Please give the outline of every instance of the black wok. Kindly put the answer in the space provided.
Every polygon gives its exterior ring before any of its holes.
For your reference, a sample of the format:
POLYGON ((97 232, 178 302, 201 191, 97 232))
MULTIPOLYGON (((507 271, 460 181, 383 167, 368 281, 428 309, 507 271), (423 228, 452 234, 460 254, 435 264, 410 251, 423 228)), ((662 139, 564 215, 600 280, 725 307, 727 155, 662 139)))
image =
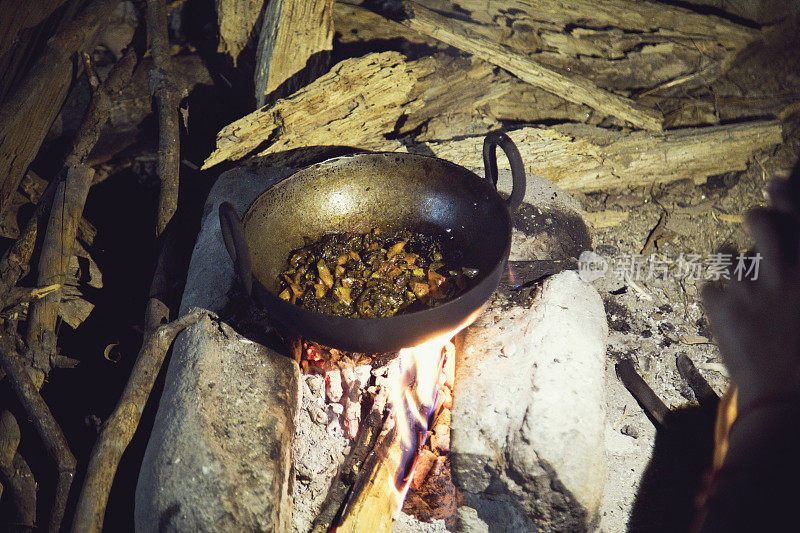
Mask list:
POLYGON ((482 150, 487 180, 458 165, 433 157, 399 153, 368 153, 338 157, 302 169, 265 191, 253 203, 240 222, 230 203, 219 206, 223 237, 243 285, 276 321, 306 338, 331 347, 360 353, 382 353, 417 345, 434 336, 455 329, 486 302, 497 287, 510 251, 512 223, 510 214, 522 203, 526 182, 521 156, 513 143, 504 133, 494 132, 486 136, 482 150), (303 235, 315 239, 332 232, 365 233, 377 227, 385 231, 404 229, 440 236, 445 256, 454 263, 480 270, 468 289, 457 297, 438 306, 385 318, 366 319, 331 316, 307 310, 278 298, 279 274, 285 267, 291 251, 304 245, 303 235), (505 202, 496 191, 497 174, 496 151, 498 145, 505 151, 512 169, 513 185, 511 196, 505 202))

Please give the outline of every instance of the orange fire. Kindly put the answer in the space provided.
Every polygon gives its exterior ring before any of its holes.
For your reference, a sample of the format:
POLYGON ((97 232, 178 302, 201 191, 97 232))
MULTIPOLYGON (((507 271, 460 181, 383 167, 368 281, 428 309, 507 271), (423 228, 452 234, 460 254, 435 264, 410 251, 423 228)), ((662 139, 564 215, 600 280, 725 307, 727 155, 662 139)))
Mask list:
POLYGON ((477 309, 463 323, 453 330, 435 337, 417 346, 401 349, 396 360, 397 368, 390 392, 396 431, 399 439, 400 449, 399 458, 391 464, 385 464, 395 474, 389 477, 397 496, 395 516, 401 509, 416 469, 417 459, 426 439, 428 430, 434 415, 441 402, 441 389, 445 384, 452 385, 454 377, 455 357, 455 347, 452 342, 453 337, 477 318, 483 309, 477 309))

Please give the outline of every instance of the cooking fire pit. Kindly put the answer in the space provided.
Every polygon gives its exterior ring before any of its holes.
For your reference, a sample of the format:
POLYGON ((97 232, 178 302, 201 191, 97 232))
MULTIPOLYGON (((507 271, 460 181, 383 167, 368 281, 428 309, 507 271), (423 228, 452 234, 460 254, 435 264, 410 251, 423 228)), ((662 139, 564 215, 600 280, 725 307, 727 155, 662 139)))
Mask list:
MULTIPOLYGON (((346 360, 350 355, 335 349, 339 364, 318 355, 318 343, 289 334, 297 352, 268 350, 239 335, 224 323, 209 319, 188 330, 176 344, 156 422, 137 487, 136 526, 142 530, 202 528, 210 523, 237 529, 294 531, 323 530, 337 523, 340 531, 375 531, 516 530, 534 529, 548 524, 589 525, 596 513, 603 485, 602 406, 605 320, 598 294, 572 272, 564 272, 544 284, 511 290, 506 283, 490 300, 477 321, 441 352, 457 328, 442 336, 439 346, 420 354, 346 360), (382 403, 407 416, 406 422, 388 422, 382 403), (389 383, 414 384, 405 393, 389 383), (409 490, 405 511, 397 509, 409 490), (397 493, 385 499, 389 485, 397 493), (493 447, 509 448, 497 456, 493 447), (524 466, 529 480, 518 477, 524 466), (297 355, 304 372, 292 361, 297 355)), ((217 227, 217 205, 229 200, 239 213, 268 185, 289 172, 237 169, 221 177, 210 196, 184 294, 183 310, 196 306, 222 311, 234 276, 217 227)), ((512 234, 511 259, 565 259, 589 247, 588 236, 574 203, 547 181, 532 177, 512 234)), ((499 190, 508 190, 510 175, 500 175, 499 190)))

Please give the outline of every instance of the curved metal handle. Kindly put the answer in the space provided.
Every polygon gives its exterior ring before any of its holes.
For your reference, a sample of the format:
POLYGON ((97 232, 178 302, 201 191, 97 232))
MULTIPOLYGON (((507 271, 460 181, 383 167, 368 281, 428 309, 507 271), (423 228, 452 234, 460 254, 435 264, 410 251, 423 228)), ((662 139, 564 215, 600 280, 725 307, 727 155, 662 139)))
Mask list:
POLYGON ((252 271, 251 260, 248 246, 244 234, 242 223, 235 209, 231 203, 227 202, 223 202, 219 207, 219 214, 222 237, 226 248, 234 264, 234 269, 247 295, 250 296, 252 292, 252 271))
POLYGON ((498 178, 496 147, 500 147, 506 155, 510 164, 512 176, 512 189, 510 197, 506 201, 509 211, 513 213, 521 204, 524 198, 526 187, 526 178, 524 166, 520 153, 514 143, 505 133, 499 131, 489 132, 485 138, 483 146, 483 158, 486 178, 491 179, 496 189, 498 178))

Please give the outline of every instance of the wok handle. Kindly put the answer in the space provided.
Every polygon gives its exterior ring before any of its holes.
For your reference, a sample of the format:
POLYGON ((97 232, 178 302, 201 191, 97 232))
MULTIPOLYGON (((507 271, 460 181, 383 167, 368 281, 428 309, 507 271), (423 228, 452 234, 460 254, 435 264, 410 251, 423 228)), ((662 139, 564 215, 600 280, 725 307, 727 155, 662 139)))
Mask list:
POLYGON ((248 297, 252 292, 252 269, 249 248, 245 239, 243 225, 235 209, 231 203, 227 202, 222 202, 219 207, 219 216, 222 236, 226 248, 234 264, 234 270, 240 281, 248 297))
POLYGON ((498 178, 496 147, 500 147, 506 155, 510 164, 512 176, 512 189, 510 197, 506 201, 509 211, 514 213, 521 204, 524 198, 526 187, 526 178, 524 166, 520 153, 511 138, 503 132, 493 131, 486 135, 483 146, 483 158, 486 178, 491 179, 496 189, 498 178))

